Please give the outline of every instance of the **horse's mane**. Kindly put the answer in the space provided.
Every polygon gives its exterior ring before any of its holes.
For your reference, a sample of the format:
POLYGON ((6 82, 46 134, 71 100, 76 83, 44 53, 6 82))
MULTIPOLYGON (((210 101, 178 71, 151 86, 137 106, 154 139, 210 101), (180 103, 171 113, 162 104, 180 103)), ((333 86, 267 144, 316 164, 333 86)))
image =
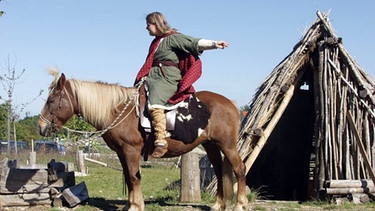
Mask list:
POLYGON ((122 104, 126 104, 126 103, 131 97, 135 93, 135 88, 126 88, 122 86, 115 84, 111 84, 100 82, 94 82, 82 81, 74 79, 70 79, 69 82, 71 86, 73 94, 75 99, 78 99, 79 105, 83 116, 92 124, 97 127, 105 127, 111 124, 113 120, 115 113, 120 113, 115 109, 122 104))
POLYGON ((49 69, 48 70, 49 74, 55 77, 54 78, 54 79, 49 87, 49 90, 53 89, 53 87, 55 87, 59 78, 59 71, 55 69, 51 68, 49 69))
MULTIPOLYGON (((118 106, 126 104, 131 98, 134 94, 136 90, 135 88, 127 88, 123 86, 116 84, 111 84, 103 82, 83 81, 75 79, 70 79, 66 81, 69 82, 74 98, 78 101, 80 108, 82 114, 86 120, 90 122, 93 126, 98 127, 106 127, 111 124, 113 120, 120 111, 117 110, 118 106)), ((56 85, 57 81, 56 79, 53 83, 56 85)))

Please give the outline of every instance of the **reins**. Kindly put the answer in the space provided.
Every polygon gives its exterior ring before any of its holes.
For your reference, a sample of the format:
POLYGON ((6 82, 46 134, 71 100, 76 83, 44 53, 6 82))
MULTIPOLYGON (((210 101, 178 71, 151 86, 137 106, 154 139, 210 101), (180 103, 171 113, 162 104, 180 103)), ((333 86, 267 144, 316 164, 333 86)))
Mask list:
MULTIPOLYGON (((136 85, 136 90, 132 96, 131 96, 122 110, 119 114, 108 127, 102 130, 97 131, 93 132, 87 132, 71 129, 65 126, 62 126, 63 128, 76 133, 86 134, 90 133, 89 137, 91 137, 94 135, 102 136, 103 134, 116 127, 121 123, 131 114, 134 109, 136 109, 137 116, 139 116, 139 91, 144 82, 146 78, 147 77, 143 77, 136 85), (134 105, 128 113, 119 121, 119 120, 124 114, 127 109, 134 100, 134 105)), ((47 119, 40 115, 40 119, 45 122, 51 124, 51 122, 47 119)), ((71 101, 69 97, 68 95, 69 101, 71 101)))

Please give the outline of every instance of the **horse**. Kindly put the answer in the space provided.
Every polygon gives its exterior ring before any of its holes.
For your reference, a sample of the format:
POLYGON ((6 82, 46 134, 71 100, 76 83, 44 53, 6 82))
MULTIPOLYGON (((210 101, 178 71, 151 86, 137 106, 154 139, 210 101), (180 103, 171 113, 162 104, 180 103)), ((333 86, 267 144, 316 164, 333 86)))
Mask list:
MULTIPOLYGON (((64 73, 55 72, 50 73, 56 77, 49 87, 49 95, 41 112, 38 122, 39 133, 44 136, 52 134, 62 128, 67 121, 74 115, 78 115, 84 117, 86 121, 102 132, 102 137, 106 143, 117 155, 121 163, 126 184, 128 188, 128 199, 124 210, 137 211, 143 211, 145 206, 141 191, 140 160, 145 152, 146 143, 151 140, 153 135, 146 132, 140 125, 140 120, 138 112, 140 100, 145 99, 144 93, 140 94, 140 89, 136 87, 126 87, 116 84, 112 84, 96 81, 85 81, 74 79, 67 79, 64 73)), ((208 91, 201 91, 196 93, 196 97, 209 108, 211 115, 207 126, 197 139, 190 143, 186 143, 168 137, 168 152, 163 157, 170 157, 179 156, 192 150, 199 145, 203 146, 212 165, 217 179, 217 190, 215 203, 211 206, 211 210, 224 210, 228 207, 227 202, 233 200, 233 171, 237 181, 237 196, 234 210, 246 210, 248 202, 246 195, 246 167, 237 150, 237 137, 240 125, 239 111, 233 102, 219 94, 208 91)))

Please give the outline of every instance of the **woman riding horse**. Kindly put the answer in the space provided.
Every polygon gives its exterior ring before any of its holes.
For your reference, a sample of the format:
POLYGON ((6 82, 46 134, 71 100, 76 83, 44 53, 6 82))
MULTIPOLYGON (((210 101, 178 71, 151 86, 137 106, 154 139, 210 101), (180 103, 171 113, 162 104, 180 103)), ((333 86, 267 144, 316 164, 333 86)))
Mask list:
POLYGON ((167 151, 168 145, 166 139, 166 121, 165 110, 170 110, 176 107, 175 105, 188 97, 191 93, 195 92, 192 84, 201 76, 201 62, 198 56, 205 50, 212 49, 223 49, 229 45, 226 41, 216 41, 194 38, 177 32, 177 30, 170 27, 166 19, 162 13, 158 12, 154 12, 147 15, 146 19, 147 29, 150 35, 155 37, 150 46, 148 55, 144 64, 137 75, 135 82, 136 85, 144 76, 147 76, 145 83, 148 94, 148 112, 152 119, 152 126, 154 127, 155 139, 155 148, 151 156, 155 158, 162 157, 167 151))

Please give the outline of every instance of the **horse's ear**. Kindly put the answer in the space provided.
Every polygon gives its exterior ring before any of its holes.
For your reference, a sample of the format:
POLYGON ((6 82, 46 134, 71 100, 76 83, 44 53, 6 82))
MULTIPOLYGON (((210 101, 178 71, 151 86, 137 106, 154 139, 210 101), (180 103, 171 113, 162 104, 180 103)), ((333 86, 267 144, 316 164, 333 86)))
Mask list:
POLYGON ((64 73, 62 73, 57 83, 57 89, 58 87, 61 91, 64 87, 66 82, 66 78, 64 73))

